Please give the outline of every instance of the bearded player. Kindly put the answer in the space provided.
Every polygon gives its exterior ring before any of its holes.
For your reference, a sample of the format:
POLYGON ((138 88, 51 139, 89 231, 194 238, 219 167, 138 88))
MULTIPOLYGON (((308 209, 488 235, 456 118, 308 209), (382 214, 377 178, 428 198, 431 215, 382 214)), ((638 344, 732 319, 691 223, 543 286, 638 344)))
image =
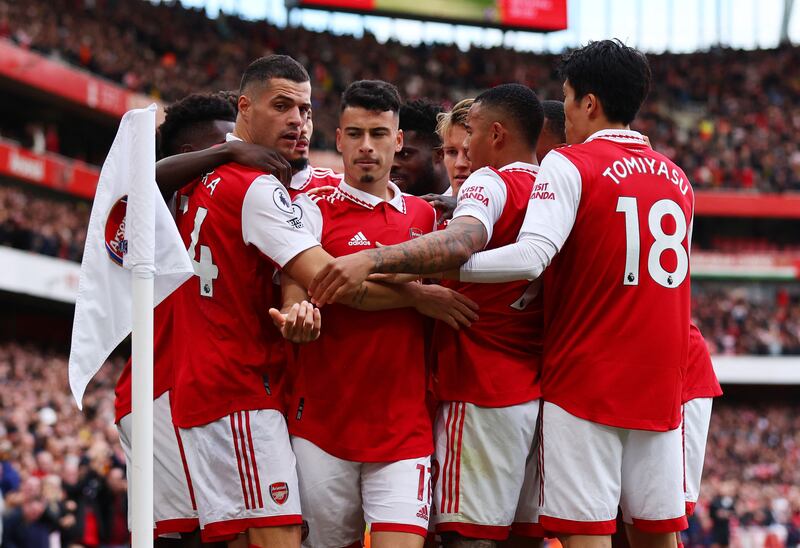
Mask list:
MULTIPOLYGON (((431 498, 430 485, 431 424, 426 405, 426 370, 422 316, 415 310, 405 309, 360 312, 339 304, 325 308, 326 326, 318 340, 299 348, 289 423, 298 464, 302 500, 309 529, 306 546, 359 546, 365 522, 370 525, 372 546, 380 547, 422 546, 428 524, 431 498)), ((345 179, 334 193, 324 198, 298 200, 306 222, 328 252, 336 256, 416 238, 434 229, 434 210, 421 199, 405 195, 388 179, 393 156, 402 146, 403 133, 398 130, 399 95, 393 85, 379 81, 360 81, 350 85, 344 93, 336 142, 345 162, 345 179)), ((413 284, 407 288, 432 294, 458 295, 444 287, 413 284)), ((400 299, 392 308, 408 306, 400 299)))
MULTIPOLYGON (((527 475, 532 475, 536 469, 525 464, 534 459, 534 435, 539 407, 539 366, 541 357, 542 306, 538 284, 524 281, 495 285, 451 283, 452 287, 477 302, 481 309, 481 320, 469 328, 458 332, 437 324, 433 345, 436 357, 434 390, 441 403, 435 424, 436 458, 441 470, 436 484, 437 528, 446 546, 484 545, 506 539, 515 521, 520 533, 540 537, 535 506, 528 505, 518 514, 518 500, 527 475)), ((517 84, 505 84, 480 94, 470 108, 466 123, 466 147, 473 167, 478 167, 461 187, 456 212, 445 230, 397 246, 368 251, 348 258, 376 260, 385 270, 424 270, 431 246, 440 245, 463 250, 464 258, 476 251, 504 246, 515 241, 536 183, 537 163, 535 151, 543 121, 542 107, 531 89, 517 84)))

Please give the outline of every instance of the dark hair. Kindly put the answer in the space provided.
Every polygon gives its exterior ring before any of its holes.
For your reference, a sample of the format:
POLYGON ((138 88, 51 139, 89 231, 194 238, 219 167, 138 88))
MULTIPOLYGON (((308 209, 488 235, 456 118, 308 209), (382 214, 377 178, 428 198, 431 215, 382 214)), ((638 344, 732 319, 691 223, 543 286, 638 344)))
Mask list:
POLYGON ((298 62, 294 59, 288 56, 275 54, 259 58, 251 63, 244 72, 242 76, 239 92, 240 95, 245 93, 246 88, 254 83, 262 84, 273 78, 279 78, 301 83, 310 81, 309 75, 305 68, 298 62))
POLYGON ((548 131, 559 138, 560 142, 566 142, 565 125, 565 113, 563 101, 551 100, 547 100, 542 102, 544 117, 547 122, 548 131))
POLYGON ((341 97, 341 111, 348 107, 358 107, 377 112, 391 111, 395 113, 399 112, 401 101, 400 94, 395 86, 387 82, 379 80, 361 80, 352 83, 346 88, 341 97))
POLYGON ((237 114, 235 96, 229 92, 219 92, 215 93, 193 93, 165 108, 165 119, 158 129, 159 143, 157 155, 161 158, 177 154, 181 145, 192 139, 193 133, 203 129, 208 125, 218 120, 235 122, 237 114))
POLYGON ((399 128, 404 131, 415 131, 418 136, 428 141, 434 146, 439 146, 442 140, 437 132, 438 115, 444 110, 441 106, 425 99, 417 99, 405 103, 400 107, 399 114, 399 128))
POLYGON ((513 83, 499 85, 480 94, 475 99, 475 103, 479 103, 484 106, 500 110, 511 123, 515 124, 529 146, 535 149, 543 124, 544 116, 542 106, 535 92, 525 85, 513 83))
POLYGON ((568 80, 575 93, 575 99, 579 100, 589 93, 596 94, 609 121, 628 125, 634 118, 649 92, 651 80, 651 72, 648 60, 644 54, 634 48, 626 46, 620 41, 616 39, 591 42, 586 46, 566 54, 562 59, 559 69, 560 78, 568 80))

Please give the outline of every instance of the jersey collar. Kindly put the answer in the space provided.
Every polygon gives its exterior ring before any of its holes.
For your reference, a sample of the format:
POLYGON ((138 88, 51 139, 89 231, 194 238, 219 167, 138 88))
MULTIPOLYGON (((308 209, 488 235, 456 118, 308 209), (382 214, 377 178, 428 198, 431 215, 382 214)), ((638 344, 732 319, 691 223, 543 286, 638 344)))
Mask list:
POLYGON ((243 141, 241 138, 237 136, 232 133, 227 133, 225 139, 226 142, 237 141, 243 141))
POLYGON ((596 139, 610 140, 616 142, 624 144, 635 144, 648 145, 644 135, 634 130, 614 129, 604 129, 596 132, 587 138, 585 142, 589 142, 596 139))
POLYGON ((306 164, 308 165, 302 170, 298 172, 293 175, 290 184, 290 188, 294 190, 301 190, 305 188, 310 182, 312 178, 312 172, 313 168, 310 164, 306 164))
POLYGON ((540 166, 524 162, 518 161, 517 162, 513 162, 499 169, 498 171, 521 170, 527 171, 531 171, 534 173, 538 173, 540 166))
MULTIPOLYGON (((384 201, 377 197, 354 187, 343 181, 338 185, 338 190, 344 197, 357 204, 367 208, 372 209, 384 201)), ((392 197, 387 203, 393 207, 398 211, 405 214, 406 212, 405 203, 402 192, 391 180, 388 184, 389 188, 393 193, 392 197)))

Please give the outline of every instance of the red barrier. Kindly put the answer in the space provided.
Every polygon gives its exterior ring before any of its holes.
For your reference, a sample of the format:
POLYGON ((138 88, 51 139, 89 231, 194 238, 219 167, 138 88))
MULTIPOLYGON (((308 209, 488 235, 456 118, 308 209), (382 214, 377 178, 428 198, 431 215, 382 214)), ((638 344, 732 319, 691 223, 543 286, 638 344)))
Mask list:
MULTIPOLYGON (((0 42, 0 76, 18 82, 72 102, 101 112, 115 118, 120 118, 128 110, 145 106, 153 102, 160 102, 144 95, 131 92, 119 85, 67 64, 47 58, 37 53, 20 48, 10 41, 3 39, 0 42)), ((163 117, 163 109, 159 107, 159 112, 163 117)))
POLYGON ((6 176, 88 199, 93 199, 100 172, 98 168, 79 161, 71 160, 55 154, 37 154, 10 141, 0 140, 0 175, 6 176))

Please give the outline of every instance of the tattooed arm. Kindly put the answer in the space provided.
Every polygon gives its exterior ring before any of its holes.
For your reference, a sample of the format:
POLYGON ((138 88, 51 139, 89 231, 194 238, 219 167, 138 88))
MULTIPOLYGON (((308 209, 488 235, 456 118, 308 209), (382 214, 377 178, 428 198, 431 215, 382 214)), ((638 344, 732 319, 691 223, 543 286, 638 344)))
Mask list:
POLYGON ((456 269, 466 262, 472 254, 483 249, 488 240, 488 235, 483 223, 472 217, 465 216, 454 219, 445 230, 428 234, 400 244, 373 249, 335 259, 327 264, 314 278, 309 287, 309 292, 320 305, 331 302, 338 302, 359 287, 371 273, 397 273, 430 274, 456 269))
MULTIPOLYGON (((364 281, 351 291, 344 293, 338 302, 360 310, 371 311, 401 308, 414 308, 421 314, 446 322, 456 330, 461 326, 468 326, 477 319, 478 305, 468 298, 450 289, 436 285, 423 285, 418 283, 388 284, 378 282, 364 281)), ((283 312, 288 315, 295 304, 301 305, 306 293, 304 289, 319 272, 334 259, 318 245, 301 253, 284 266, 282 283, 290 277, 294 280, 285 283, 302 286, 300 291, 284 291, 283 312)), ((276 322, 278 310, 270 314, 276 322)))

